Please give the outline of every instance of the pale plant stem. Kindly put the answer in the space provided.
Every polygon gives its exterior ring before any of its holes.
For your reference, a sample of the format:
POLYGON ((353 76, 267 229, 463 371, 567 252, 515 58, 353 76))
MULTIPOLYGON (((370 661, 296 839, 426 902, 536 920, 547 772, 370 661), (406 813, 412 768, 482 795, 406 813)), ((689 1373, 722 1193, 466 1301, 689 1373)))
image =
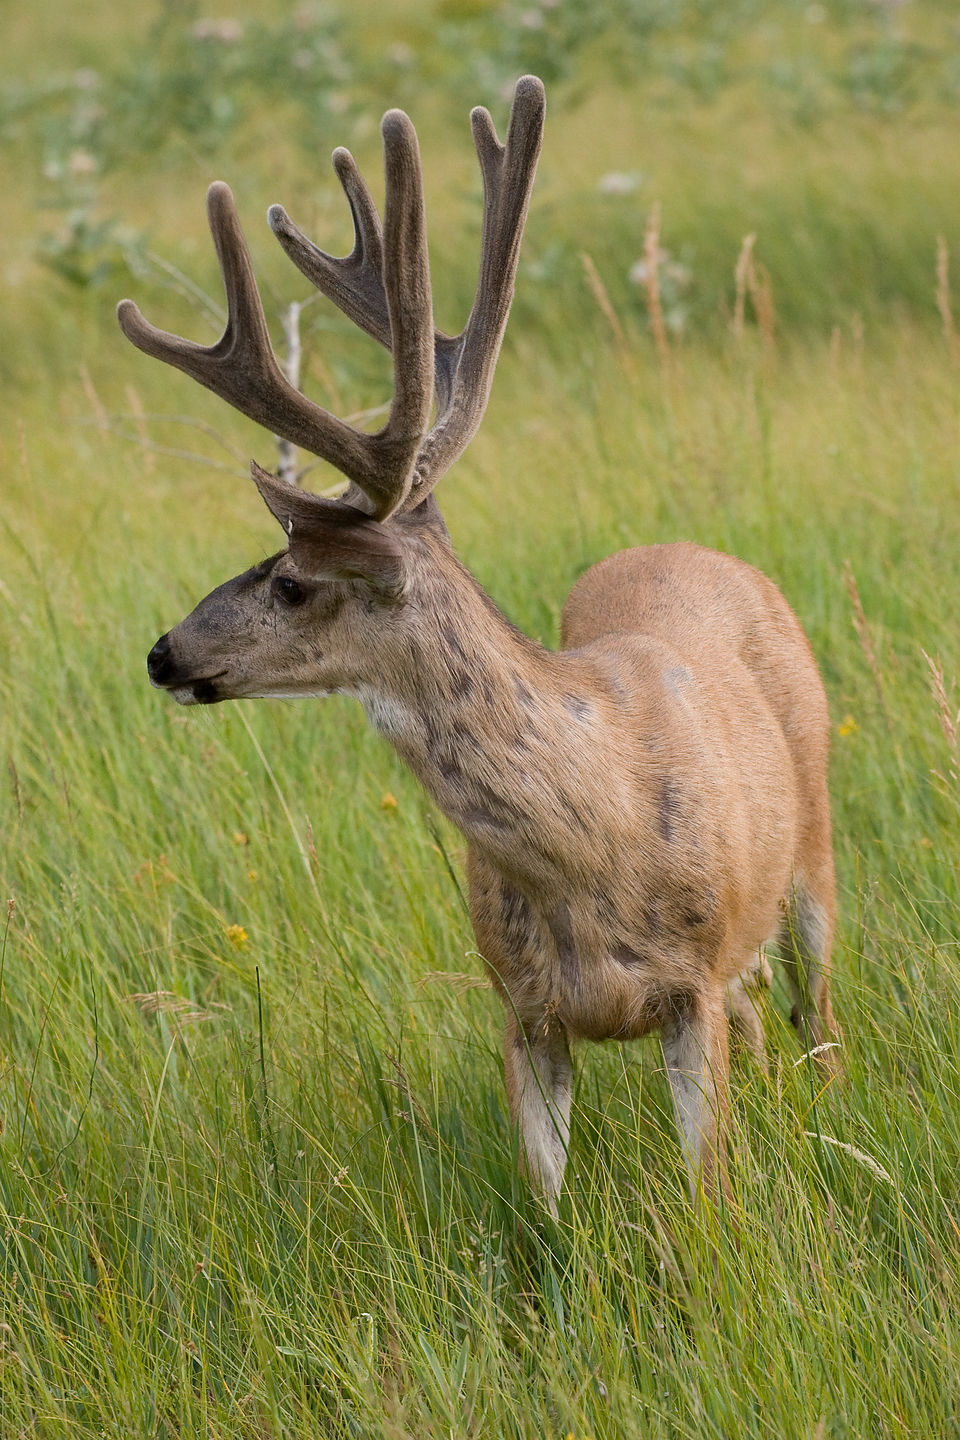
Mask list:
POLYGON ((239 716, 257 755, 273 787, 291 831, 302 862, 314 891, 318 893, 318 885, 312 869, 307 851, 300 836, 282 789, 270 764, 242 708, 238 708, 239 716))
MULTIPOLYGON (((282 322, 286 343, 286 353, 284 368, 287 380, 295 389, 300 390, 300 375, 302 356, 302 347, 300 331, 300 317, 303 303, 294 301, 289 304, 282 317, 282 322)), ((277 436, 278 456, 278 478, 294 485, 298 483, 298 451, 294 444, 281 436, 277 436)))
POLYGON ((169 288, 182 295, 188 300, 199 304, 218 325, 225 325, 227 318, 226 312, 206 291, 170 262, 154 252, 147 252, 146 259, 166 276, 169 288))
POLYGON ((757 235, 752 231, 743 240, 734 270, 735 286, 735 300, 732 327, 733 336, 738 341, 742 340, 744 329, 746 293, 749 287, 749 279, 753 266, 752 254, 757 235))
POLYGON ((768 270, 762 265, 754 265, 752 257, 747 271, 746 280, 751 300, 767 356, 771 359, 775 356, 775 314, 771 278, 768 270))
POLYGON ((660 203, 653 207, 646 226, 644 237, 644 253, 645 267, 644 282, 651 328, 663 372, 669 371, 671 356, 669 342, 663 315, 659 282, 660 203))
POLYGON ((960 363, 960 346, 953 317, 949 275, 949 251, 945 237, 941 235, 937 237, 936 284, 935 298, 942 325, 943 332, 951 357, 955 363, 960 363))
POLYGON ((921 652, 929 668, 932 693, 936 704, 940 726, 949 747, 953 751, 957 750, 960 739, 960 709, 955 714, 948 696, 943 665, 938 656, 936 660, 921 646, 921 652))
POLYGON ((612 333, 622 368, 632 377, 635 373, 633 359, 625 333, 592 256, 587 251, 582 251, 580 257, 588 287, 600 310, 608 324, 612 333))
POLYGON ((51 988, 41 1025, 37 1046, 33 1059, 32 1069, 24 1103, 19 1140, 19 1148, 22 1155, 27 1121, 33 1101, 33 1093, 37 1070, 45 1036, 49 1017, 54 997, 60 984, 60 977, 57 975, 51 988))
POLYGON ((893 734, 893 724, 887 701, 884 683, 873 642, 872 633, 863 608, 855 576, 849 560, 844 563, 843 578, 851 604, 853 623, 860 645, 875 685, 882 713, 889 732, 893 734))
POLYGON ((88 368, 85 363, 80 363, 79 372, 82 386, 87 400, 94 415, 98 428, 104 431, 109 429, 108 417, 104 406, 96 389, 88 368))
POLYGON ((858 372, 862 370, 864 346, 864 325, 862 317, 858 311, 851 318, 850 324, 854 355, 858 372))
MULTIPOLYGON (((208 423, 190 416, 163 412, 144 412, 144 421, 156 424, 171 424, 193 429, 207 436, 223 449, 246 471, 247 465, 247 455, 233 444, 219 431, 208 423)), ((175 448, 166 447, 141 436, 134 437, 128 432, 118 428, 118 423, 132 418, 126 411, 110 414, 104 414, 101 428, 122 438, 132 440, 159 453, 179 455, 192 453, 175 448)), ((204 456, 198 454, 193 458, 212 465, 216 463, 204 456)))
POLYGON ((2 1004, 3 994, 3 982, 7 943, 11 921, 17 904, 12 896, 7 903, 6 920, 3 933, 2 942, 0 942, 0 1004, 2 1004))
MULTIPOLYGON (((176 459, 180 459, 226 473, 237 474, 235 467, 202 454, 177 447, 161 445, 149 440, 144 440, 140 434, 135 435, 113 424, 107 424, 107 433, 134 444, 148 452, 176 459)), ((247 478, 249 472, 246 466, 241 466, 239 473, 247 478)))
POLYGON ((155 453, 149 439, 146 415, 140 395, 131 382, 126 387, 126 395, 144 454, 144 463, 147 474, 152 474, 155 470, 155 453))
POLYGON ((144 1159, 137 1222, 136 1261, 138 1269, 143 1236, 150 1168, 154 1151, 156 1133, 162 1096, 171 1059, 179 1037, 179 1032, 176 1027, 167 1049, 153 1105, 150 1125, 144 1159))

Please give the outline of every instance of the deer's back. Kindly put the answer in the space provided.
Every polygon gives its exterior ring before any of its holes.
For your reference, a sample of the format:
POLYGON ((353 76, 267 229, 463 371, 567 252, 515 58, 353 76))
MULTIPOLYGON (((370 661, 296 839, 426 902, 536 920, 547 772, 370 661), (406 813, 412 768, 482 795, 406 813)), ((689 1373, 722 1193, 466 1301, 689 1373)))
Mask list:
POLYGON ((823 687, 810 646, 796 616, 777 587, 755 568, 733 557, 687 542, 639 547, 618 552, 595 565, 579 579, 567 599, 562 616, 562 645, 564 649, 600 648, 616 654, 620 637, 628 646, 640 636, 661 642, 677 652, 702 682, 724 688, 729 682, 729 665, 734 659, 744 666, 783 730, 801 781, 808 772, 822 773, 825 765, 829 723, 823 687))

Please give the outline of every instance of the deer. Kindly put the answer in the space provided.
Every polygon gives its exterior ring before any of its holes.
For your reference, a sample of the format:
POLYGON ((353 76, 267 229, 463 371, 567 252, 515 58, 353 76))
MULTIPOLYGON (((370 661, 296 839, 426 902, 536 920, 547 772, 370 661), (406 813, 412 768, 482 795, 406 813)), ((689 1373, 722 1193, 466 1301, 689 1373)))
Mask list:
POLYGON ((828 1070, 836 1033, 828 991, 835 894, 827 772, 829 721, 823 683, 801 623, 772 581, 740 559, 686 542, 645 545, 611 554, 580 576, 563 607, 559 650, 548 649, 515 628, 456 557, 433 492, 482 423, 508 317, 546 115, 543 84, 529 75, 517 81, 504 144, 487 109, 474 108, 470 120, 484 188, 479 277, 470 315, 458 336, 434 328, 419 141, 408 115, 393 108, 381 120, 386 185, 383 220, 348 149, 331 157, 354 221, 354 249, 342 258, 321 251, 276 204, 267 220, 289 259, 344 315, 392 354, 394 388, 386 423, 376 433, 354 428, 289 383, 273 350, 252 265, 230 189, 219 181, 208 189, 208 216, 229 306, 225 332, 210 348, 153 327, 130 299, 117 307, 121 330, 138 349, 181 370, 272 432, 334 466, 349 483, 338 499, 307 492, 251 462, 254 485, 285 533, 286 547, 215 589, 149 650, 148 679, 182 706, 258 697, 352 696, 465 838, 469 909, 479 954, 505 1006, 504 1069, 509 1110, 528 1182, 555 1216, 569 1150, 573 1044, 659 1035, 691 1195, 697 1204, 726 1188, 730 1026, 763 1064, 765 1035, 756 994, 771 979, 765 947, 776 944, 795 1001, 792 1018, 804 1044, 828 1070))

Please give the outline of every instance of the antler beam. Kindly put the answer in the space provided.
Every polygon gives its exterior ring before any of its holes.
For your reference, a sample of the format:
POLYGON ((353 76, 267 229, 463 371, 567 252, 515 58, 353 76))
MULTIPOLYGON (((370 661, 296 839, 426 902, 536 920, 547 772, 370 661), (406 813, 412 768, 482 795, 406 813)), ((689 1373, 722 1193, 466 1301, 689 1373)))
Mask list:
POLYGON ((358 431, 307 398, 287 381, 272 349, 252 265, 229 187, 217 182, 208 191, 208 215, 222 273, 228 305, 228 322, 218 343, 208 348, 153 327, 130 299, 120 302, 117 316, 126 336, 142 351, 179 368, 257 422, 335 465, 366 494, 378 519, 384 519, 401 505, 410 489, 415 462, 428 425, 434 382, 433 321, 419 152, 415 129, 403 111, 391 110, 382 121, 386 177, 385 231, 382 241, 378 219, 374 231, 380 254, 381 302, 394 360, 394 395, 387 424, 375 435, 358 431))
MULTIPOLYGON (((485 410, 513 296, 521 240, 541 145, 545 112, 544 85, 533 75, 517 81, 505 145, 501 145, 490 114, 480 106, 470 116, 484 187, 484 209, 479 280, 472 311, 464 329, 457 337, 433 332, 437 417, 423 442, 403 509, 418 505, 466 447, 477 430, 485 410)), ((348 150, 334 151, 333 163, 349 203, 355 226, 355 245, 349 256, 335 257, 323 252, 292 222, 282 206, 272 205, 267 218, 282 247, 303 274, 353 321, 389 349, 392 344, 383 276, 389 241, 384 245, 375 204, 348 150)))
POLYGON ((333 160, 354 220, 355 245, 348 257, 333 257, 320 250, 293 223, 280 205, 271 207, 268 220, 285 251, 303 273, 353 321, 393 353, 394 393, 387 425, 373 435, 355 429, 305 397, 286 379, 271 347, 260 296, 230 190, 219 182, 208 191, 208 211, 228 301, 228 322, 222 338, 209 348, 152 327, 130 299, 120 303, 117 316, 127 337, 144 352, 172 364, 275 433, 331 462, 361 489, 379 520, 420 503, 468 445, 485 411, 512 299, 521 239, 541 145, 545 108, 544 89, 537 77, 525 76, 517 82, 505 145, 501 145, 489 112, 477 107, 470 116, 483 180, 484 204, 479 280, 469 319, 460 335, 448 336, 433 326, 420 159, 415 128, 402 110, 388 111, 382 123, 386 176, 384 224, 350 153, 342 148, 334 152, 333 160), (432 429, 427 426, 435 388, 437 409, 432 429))

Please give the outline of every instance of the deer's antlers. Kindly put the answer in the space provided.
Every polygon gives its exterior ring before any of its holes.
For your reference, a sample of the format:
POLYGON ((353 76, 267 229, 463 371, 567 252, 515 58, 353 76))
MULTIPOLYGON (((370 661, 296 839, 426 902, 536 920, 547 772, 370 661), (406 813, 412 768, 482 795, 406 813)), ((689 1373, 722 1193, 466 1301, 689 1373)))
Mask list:
POLYGON ((342 148, 334 152, 333 163, 352 210, 356 242, 350 255, 337 259, 316 248, 277 205, 268 211, 271 226, 289 257, 346 315, 393 353, 394 393, 387 424, 374 435, 358 431, 308 399, 287 381, 273 352, 252 267, 229 188, 218 182, 208 191, 208 214, 228 298, 228 325, 216 345, 204 347, 150 326, 132 300, 121 301, 117 315, 126 336, 143 351, 178 367, 259 423, 335 465, 366 495, 378 520, 419 504, 468 445, 484 413, 513 294, 519 249, 542 137, 545 102, 542 82, 528 75, 517 82, 505 147, 501 145, 488 112, 480 107, 470 115, 485 190, 479 283, 470 316, 461 334, 452 338, 433 328, 420 158, 414 126, 401 110, 388 111, 382 123, 386 178, 384 225, 351 155, 342 148), (438 407, 433 426, 428 428, 434 387, 438 407))

